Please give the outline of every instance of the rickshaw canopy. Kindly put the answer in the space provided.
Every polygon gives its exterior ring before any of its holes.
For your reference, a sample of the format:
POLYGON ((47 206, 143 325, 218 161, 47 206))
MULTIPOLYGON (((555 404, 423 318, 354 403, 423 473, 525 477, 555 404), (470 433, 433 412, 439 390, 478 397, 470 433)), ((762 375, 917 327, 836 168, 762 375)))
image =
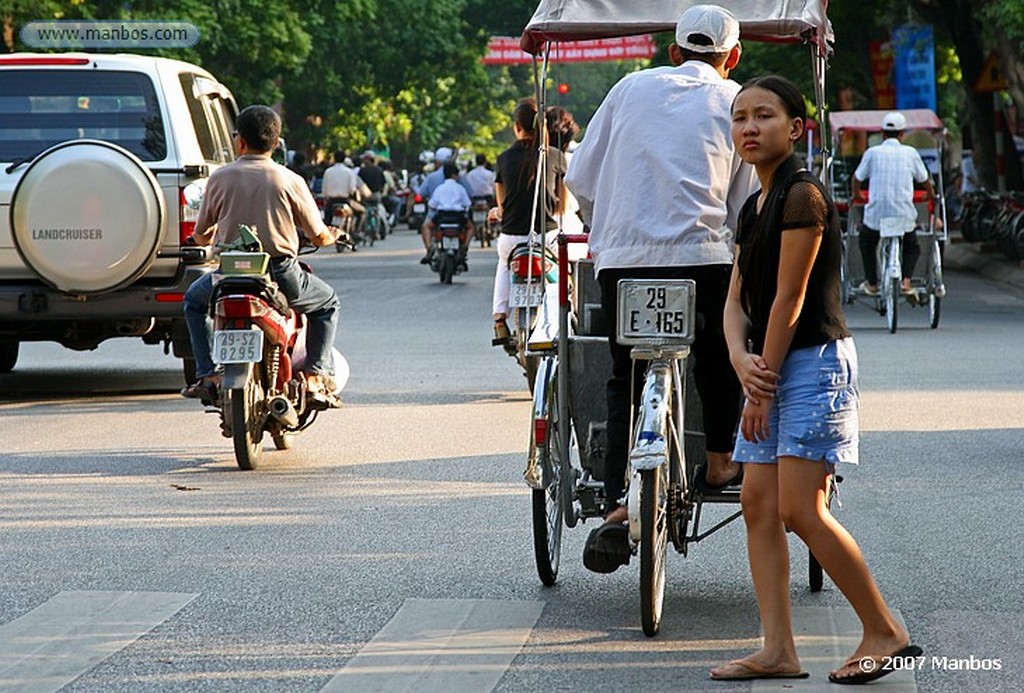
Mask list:
MULTIPOLYGON (((881 124, 884 116, 893 110, 857 110, 853 111, 835 111, 829 113, 829 121, 835 137, 844 131, 871 132, 878 132, 882 130, 881 124)), ((932 110, 927 109, 898 110, 907 120, 906 130, 922 130, 940 134, 946 128, 941 120, 932 110)))
MULTIPOLYGON (((521 40, 521 46, 527 53, 538 54, 545 43, 569 40, 586 40, 673 31, 680 14, 691 6, 704 3, 698 0, 542 0, 524 31, 521 40)), ((735 15, 740 24, 742 40, 767 41, 809 41, 817 45, 819 54, 825 56, 834 37, 827 15, 828 0, 733 0, 721 4, 735 15)))

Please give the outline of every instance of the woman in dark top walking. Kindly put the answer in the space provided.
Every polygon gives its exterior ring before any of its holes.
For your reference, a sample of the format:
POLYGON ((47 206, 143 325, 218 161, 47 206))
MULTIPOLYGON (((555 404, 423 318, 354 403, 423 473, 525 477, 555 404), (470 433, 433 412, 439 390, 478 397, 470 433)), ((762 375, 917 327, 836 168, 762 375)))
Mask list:
POLYGON ((497 157, 495 184, 497 207, 491 210, 491 220, 500 222, 501 230, 496 243, 498 258, 493 296, 493 314, 495 322, 495 344, 506 344, 510 336, 506 321, 509 307, 509 277, 507 263, 509 256, 516 245, 526 240, 531 230, 545 234, 545 243, 552 245, 557 234, 556 214, 560 211, 559 203, 562 193, 566 162, 563 152, 555 147, 547 146, 544 173, 545 188, 536 210, 536 223, 531 226, 534 215, 534 195, 542 133, 543 118, 538 118, 538 108, 535 99, 525 98, 518 103, 513 113, 513 131, 517 140, 497 157))
POLYGON ((836 209, 820 182, 802 168, 792 149, 803 135, 807 107, 798 89, 785 78, 770 75, 747 82, 734 100, 732 134, 739 155, 754 166, 762 187, 741 209, 734 267, 724 320, 730 357, 747 397, 732 459, 745 465, 741 496, 751 570, 764 636, 763 649, 710 671, 713 679, 803 678, 791 626, 787 526, 801 538, 852 605, 862 623, 863 637, 854 654, 828 678, 835 683, 863 683, 891 672, 891 657, 918 656, 921 649, 910 645, 908 633, 891 615, 853 538, 830 514, 827 499, 836 464, 858 462, 858 393, 856 352, 839 304, 840 233, 836 209))

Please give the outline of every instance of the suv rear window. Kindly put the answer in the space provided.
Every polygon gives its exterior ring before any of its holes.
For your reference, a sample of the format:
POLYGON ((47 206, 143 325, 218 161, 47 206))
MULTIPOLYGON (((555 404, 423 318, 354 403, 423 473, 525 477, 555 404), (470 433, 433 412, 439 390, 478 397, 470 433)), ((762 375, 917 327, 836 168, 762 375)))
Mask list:
POLYGON ((109 71, 0 69, 0 161, 10 162, 33 156, 53 145, 68 140, 88 138, 109 141, 126 149, 145 161, 163 160, 166 156, 166 136, 157 98, 150 78, 142 73, 109 71))

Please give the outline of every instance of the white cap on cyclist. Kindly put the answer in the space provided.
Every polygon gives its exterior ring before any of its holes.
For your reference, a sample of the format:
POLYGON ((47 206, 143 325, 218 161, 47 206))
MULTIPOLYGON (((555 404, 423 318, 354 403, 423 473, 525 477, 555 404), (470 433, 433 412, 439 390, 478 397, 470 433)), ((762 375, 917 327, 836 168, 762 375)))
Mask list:
POLYGON ((717 5, 694 5, 687 9, 680 17, 676 25, 675 40, 679 47, 692 52, 701 53, 724 53, 730 51, 738 43, 740 35, 740 24, 731 12, 717 5))
POLYGON ((892 112, 886 113, 882 120, 882 129, 886 131, 895 132, 901 132, 905 130, 907 126, 907 122, 906 118, 901 112, 892 112))

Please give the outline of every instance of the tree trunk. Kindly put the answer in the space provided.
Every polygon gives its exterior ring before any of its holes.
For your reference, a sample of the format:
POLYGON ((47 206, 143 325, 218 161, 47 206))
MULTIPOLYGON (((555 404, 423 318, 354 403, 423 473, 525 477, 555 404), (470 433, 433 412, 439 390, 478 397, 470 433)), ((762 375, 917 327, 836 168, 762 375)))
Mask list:
POLYGON ((913 7, 925 20, 944 28, 952 39, 959 58, 964 86, 967 93, 967 104, 973 143, 973 156, 978 175, 984 187, 995 190, 996 186, 995 132, 993 98, 990 93, 974 94, 971 87, 981 74, 987 54, 982 41, 981 28, 975 17, 975 0, 912 0, 913 7))

